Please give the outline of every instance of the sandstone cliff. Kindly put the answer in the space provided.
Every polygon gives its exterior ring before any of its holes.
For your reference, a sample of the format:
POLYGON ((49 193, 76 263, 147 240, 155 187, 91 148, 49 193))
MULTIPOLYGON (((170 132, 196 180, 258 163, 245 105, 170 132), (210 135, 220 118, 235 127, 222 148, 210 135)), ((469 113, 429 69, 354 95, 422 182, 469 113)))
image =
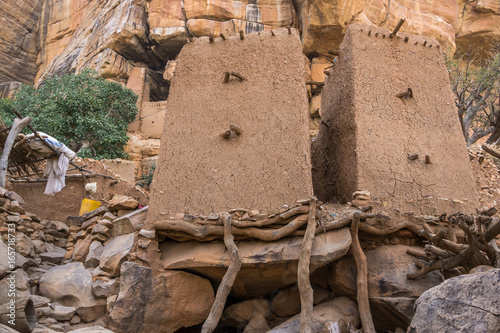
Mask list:
POLYGON ((248 33, 288 26, 300 28, 304 53, 309 57, 325 55, 329 49, 338 49, 348 24, 361 23, 392 29, 400 18, 407 18, 401 31, 436 38, 445 49, 468 50, 469 46, 487 48, 500 38, 500 8, 495 0, 479 0, 471 2, 463 0, 429 0, 421 1, 399 0, 354 1, 342 0, 329 1, 321 0, 244 0, 240 1, 162 0, 89 1, 77 0, 6 0, 0 11, 3 26, 0 32, 0 83, 15 81, 26 82, 35 82, 47 75, 77 71, 81 68, 89 66, 97 68, 104 76, 124 83, 133 67, 147 67, 153 70, 163 70, 167 60, 175 57, 189 37, 237 33, 240 29, 248 33))

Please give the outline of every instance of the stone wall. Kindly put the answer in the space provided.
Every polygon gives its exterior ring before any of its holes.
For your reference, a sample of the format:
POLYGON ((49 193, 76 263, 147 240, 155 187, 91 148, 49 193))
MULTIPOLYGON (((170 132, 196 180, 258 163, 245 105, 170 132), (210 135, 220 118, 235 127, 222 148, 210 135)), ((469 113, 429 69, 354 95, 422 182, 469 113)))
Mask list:
POLYGON ((233 35, 225 41, 218 37, 214 43, 209 43, 208 38, 201 38, 185 46, 179 55, 176 73, 172 81, 161 141, 160 154, 152 187, 150 210, 147 221, 161 220, 162 212, 208 213, 238 207, 268 209, 274 209, 285 203, 293 203, 296 199, 309 198, 312 194, 308 132, 308 111, 303 62, 299 37, 296 31, 276 30, 273 37, 270 32, 248 35, 242 41, 238 35, 233 35), (236 71, 248 79, 243 81, 232 76, 227 83, 223 83, 225 71, 236 71), (230 129, 231 124, 243 130, 241 135, 232 134, 228 140, 220 135, 230 129))
POLYGON ((340 54, 326 82, 322 95, 322 125, 319 134, 313 145, 313 175, 315 190, 320 200, 328 201, 332 200, 349 201, 353 192, 359 190, 368 190, 382 207, 392 208, 429 214, 462 211, 472 212, 477 205, 477 193, 464 141, 462 137, 441 49, 436 40, 401 33, 390 39, 388 30, 360 25, 351 25, 340 48, 340 54), (397 94, 404 92, 412 88, 412 97, 397 98, 397 94), (416 159, 408 159, 412 155, 419 155, 416 159))

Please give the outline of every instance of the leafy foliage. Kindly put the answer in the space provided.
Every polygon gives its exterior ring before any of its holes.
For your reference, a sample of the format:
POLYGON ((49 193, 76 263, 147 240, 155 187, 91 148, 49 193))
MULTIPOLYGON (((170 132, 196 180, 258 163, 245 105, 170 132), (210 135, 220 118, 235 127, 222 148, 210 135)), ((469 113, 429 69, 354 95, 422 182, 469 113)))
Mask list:
MULTIPOLYGON (((11 105, 25 116, 32 116, 32 126, 38 130, 46 133, 65 143, 72 149, 79 150, 78 156, 100 159, 126 158, 123 148, 128 141, 127 132, 128 125, 133 121, 138 111, 136 105, 137 95, 115 82, 108 81, 98 76, 97 72, 86 69, 77 75, 54 76, 44 81, 43 85, 37 88, 29 85, 23 85, 16 95, 11 105)), ((0 107, 3 119, 10 119, 4 116, 5 111, 0 107)), ((10 103, 4 100, 0 105, 4 103, 10 103)))
POLYGON ((500 138, 500 121, 499 117, 500 105, 500 51, 498 48, 490 58, 484 61, 480 62, 473 56, 469 55, 455 59, 448 56, 446 62, 450 78, 451 88, 455 95, 455 103, 458 109, 458 115, 461 123, 464 136, 468 146, 487 135, 492 134, 488 140, 490 144, 496 141, 500 138))

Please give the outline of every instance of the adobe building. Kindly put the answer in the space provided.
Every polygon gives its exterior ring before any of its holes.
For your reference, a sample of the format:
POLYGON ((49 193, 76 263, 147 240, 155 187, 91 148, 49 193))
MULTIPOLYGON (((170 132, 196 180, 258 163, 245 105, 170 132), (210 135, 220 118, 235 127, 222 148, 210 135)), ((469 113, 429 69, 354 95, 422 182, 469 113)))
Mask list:
POLYGON ((351 201, 353 192, 360 190, 370 190, 373 202, 386 210, 398 209, 402 212, 411 211, 417 214, 434 214, 462 212, 473 212, 478 206, 477 193, 465 143, 459 123, 442 52, 437 40, 401 33, 391 38, 389 30, 356 24, 350 26, 341 45, 339 55, 328 76, 322 94, 322 125, 313 146, 313 183, 319 200, 347 202, 351 201))
POLYGON ((243 36, 238 35, 218 37, 211 41, 205 36, 185 45, 178 57, 176 70, 170 86, 157 166, 151 190, 148 223, 160 220, 167 213, 207 214, 237 208, 273 210, 284 204, 292 204, 299 199, 308 199, 313 195, 310 159, 308 113, 308 105, 305 81, 305 70, 299 35, 295 30, 284 29, 243 36))

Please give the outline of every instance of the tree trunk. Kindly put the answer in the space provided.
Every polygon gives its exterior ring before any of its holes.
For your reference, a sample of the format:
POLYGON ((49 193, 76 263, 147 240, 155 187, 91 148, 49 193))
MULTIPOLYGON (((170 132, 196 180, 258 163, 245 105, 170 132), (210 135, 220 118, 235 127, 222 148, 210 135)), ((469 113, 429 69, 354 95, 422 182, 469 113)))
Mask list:
POLYGON ((498 115, 496 121, 496 122, 492 132, 488 139, 487 138, 486 144, 493 144, 497 142, 500 138, 500 121, 498 115))
POLYGON ((12 148, 14 144, 18 134, 30 123, 31 119, 30 117, 26 117, 22 119, 15 118, 10 131, 5 142, 4 146, 0 160, 0 187, 5 187, 6 177, 8 166, 8 159, 12 148))

